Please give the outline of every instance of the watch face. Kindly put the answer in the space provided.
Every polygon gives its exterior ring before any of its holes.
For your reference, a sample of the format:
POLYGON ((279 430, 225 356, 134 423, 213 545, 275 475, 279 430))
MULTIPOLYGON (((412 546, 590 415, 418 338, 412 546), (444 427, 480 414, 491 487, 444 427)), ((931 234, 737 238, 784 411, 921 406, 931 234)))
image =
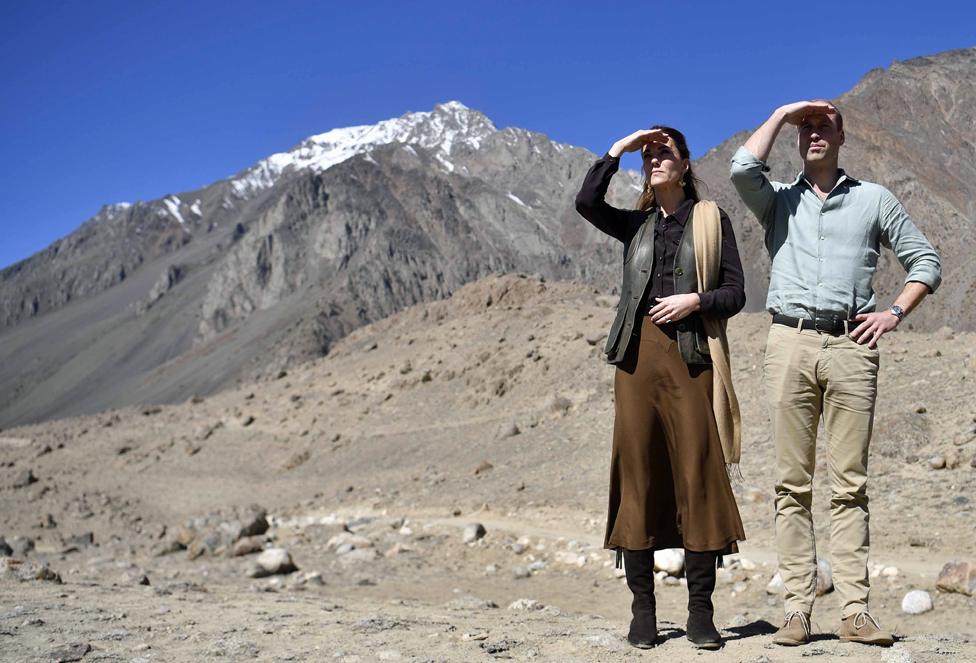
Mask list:
POLYGON ((899 318, 903 317, 904 311, 899 305, 894 305, 890 307, 890 311, 899 318))

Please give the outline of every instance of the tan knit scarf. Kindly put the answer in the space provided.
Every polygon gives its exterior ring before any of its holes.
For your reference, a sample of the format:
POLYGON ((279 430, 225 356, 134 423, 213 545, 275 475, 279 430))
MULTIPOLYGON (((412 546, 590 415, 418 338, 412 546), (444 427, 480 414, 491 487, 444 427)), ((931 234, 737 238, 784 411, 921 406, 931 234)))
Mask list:
MULTIPOLYGON (((726 332, 727 320, 702 316, 713 366, 713 410, 730 479, 741 480, 741 473, 739 468, 741 445, 741 419, 739 406, 732 382, 729 348, 726 332)), ((693 206, 692 227, 696 260, 697 288, 699 292, 716 289, 718 282, 722 251, 722 234, 720 213, 715 201, 700 201, 693 206)))

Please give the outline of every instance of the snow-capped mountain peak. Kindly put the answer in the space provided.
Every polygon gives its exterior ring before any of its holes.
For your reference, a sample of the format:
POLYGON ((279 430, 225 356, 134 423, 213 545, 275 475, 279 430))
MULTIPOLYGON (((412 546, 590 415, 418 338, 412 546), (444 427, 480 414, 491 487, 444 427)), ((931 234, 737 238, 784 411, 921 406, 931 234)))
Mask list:
POLYGON ((286 170, 310 170, 321 172, 358 154, 367 153, 376 146, 396 143, 417 145, 432 150, 440 163, 448 171, 454 170, 449 158, 454 149, 461 144, 476 149, 484 138, 497 130, 487 117, 456 101, 436 105, 432 111, 407 113, 400 117, 382 121, 376 124, 339 128, 310 137, 289 151, 274 154, 230 179, 230 183, 236 195, 243 199, 272 186, 286 170))

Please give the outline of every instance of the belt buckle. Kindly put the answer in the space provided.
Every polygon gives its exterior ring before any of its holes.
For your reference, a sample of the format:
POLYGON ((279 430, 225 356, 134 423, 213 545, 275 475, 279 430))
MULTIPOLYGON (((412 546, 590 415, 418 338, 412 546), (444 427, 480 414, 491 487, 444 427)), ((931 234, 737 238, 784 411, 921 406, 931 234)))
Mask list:
POLYGON ((824 319, 813 317, 814 330, 820 333, 824 333, 833 334, 836 327, 836 318, 833 318, 828 321, 824 319), (829 324, 830 327, 821 329, 820 324, 822 320, 825 325, 829 324))

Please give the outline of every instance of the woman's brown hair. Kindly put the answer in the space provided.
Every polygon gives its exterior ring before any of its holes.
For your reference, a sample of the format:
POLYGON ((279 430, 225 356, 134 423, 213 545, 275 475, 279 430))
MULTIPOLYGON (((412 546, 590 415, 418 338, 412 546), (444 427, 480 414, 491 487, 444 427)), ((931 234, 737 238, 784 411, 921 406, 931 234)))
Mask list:
MULTIPOLYGON (((666 133, 674 140, 679 152, 679 158, 689 160, 689 167, 683 177, 684 182, 683 189, 686 197, 697 203, 700 199, 695 183, 702 182, 694 175, 690 162, 690 154, 685 137, 680 131, 671 127, 656 125, 649 128, 661 130, 666 133)), ((637 209, 646 211, 655 205, 654 192, 645 170, 642 191, 638 200, 637 209)))

